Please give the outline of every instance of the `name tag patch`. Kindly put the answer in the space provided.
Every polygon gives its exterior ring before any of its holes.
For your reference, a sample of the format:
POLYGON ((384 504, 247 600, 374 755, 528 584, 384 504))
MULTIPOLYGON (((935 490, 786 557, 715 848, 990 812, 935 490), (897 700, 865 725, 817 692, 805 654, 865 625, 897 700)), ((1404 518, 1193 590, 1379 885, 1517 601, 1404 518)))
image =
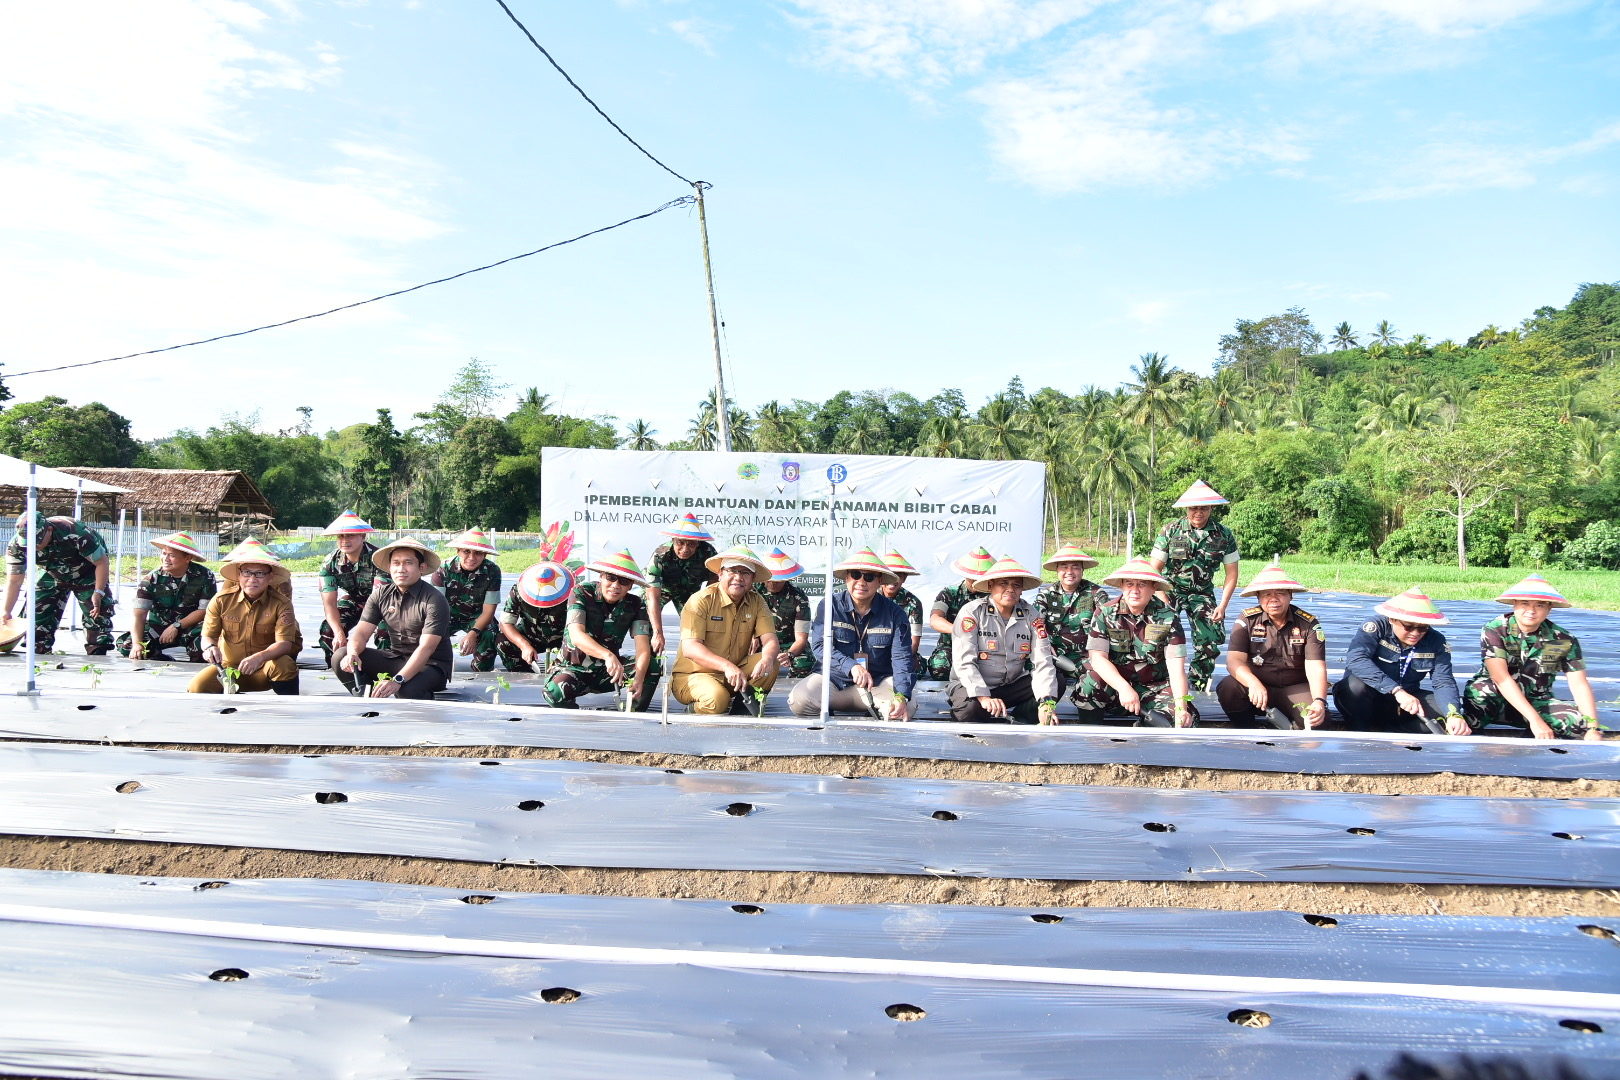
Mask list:
POLYGON ((725 620, 724 616, 717 615, 713 616, 710 616, 710 621, 724 622, 725 620))

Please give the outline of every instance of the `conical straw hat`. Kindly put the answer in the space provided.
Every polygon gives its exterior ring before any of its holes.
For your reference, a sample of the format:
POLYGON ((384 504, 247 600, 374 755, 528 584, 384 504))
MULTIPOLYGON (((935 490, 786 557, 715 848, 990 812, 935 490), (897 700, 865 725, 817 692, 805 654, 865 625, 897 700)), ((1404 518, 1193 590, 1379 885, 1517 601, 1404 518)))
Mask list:
POLYGON ((994 566, 996 561, 985 548, 979 547, 953 562, 951 568, 954 572, 969 580, 976 580, 994 566))
POLYGON ((1176 508, 1181 508, 1224 505, 1228 504, 1228 500, 1220 495, 1201 479, 1195 481, 1180 498, 1172 505, 1176 508))
POLYGON ((629 580, 636 585, 646 586, 647 582, 631 553, 626 549, 615 554, 607 555, 587 565, 585 569, 601 574, 612 574, 629 580))
POLYGON ((389 572, 391 553, 397 549, 408 549, 417 552, 423 564, 423 575, 430 574, 438 570, 442 564, 442 559, 435 551, 424 543, 412 537, 404 537, 393 541, 373 553, 372 558, 373 566, 385 572, 389 572))
POLYGON ((778 546, 764 556, 763 561, 770 572, 771 579, 785 581, 798 577, 804 573, 804 567, 792 557, 783 552, 778 546))
POLYGON ((323 531, 322 535, 361 534, 372 532, 374 528, 363 520, 352 510, 346 510, 323 531))
POLYGON ((663 530, 663 535, 678 539, 686 539, 713 542, 714 538, 698 521, 692 513, 688 512, 668 529, 663 530))
POLYGON ((488 537, 482 530, 470 528, 446 545, 453 550, 471 550, 478 551, 488 554, 498 554, 497 550, 489 541, 488 537))
POLYGON ((1067 562, 1079 562, 1085 570, 1100 565, 1099 560, 1087 554, 1075 544, 1069 543, 1061 547, 1042 563, 1042 569, 1056 571, 1059 564, 1067 562))
POLYGON ((275 554, 266 547, 258 538, 250 537, 241 542, 223 558, 220 570, 221 576, 232 582, 238 582, 238 570, 241 565, 250 563, 267 565, 273 568, 270 583, 273 587, 290 584, 291 574, 275 554))
POLYGON ((203 557, 193 537, 184 532, 177 532, 149 541, 152 545, 161 549, 165 548, 189 556, 193 561, 204 562, 203 557))
POLYGON ((1427 595, 1414 587, 1374 607, 1374 612, 1389 618, 1409 623, 1425 625, 1447 625, 1450 620, 1441 613, 1427 595))
POLYGON ((1020 582, 1020 590, 1025 591, 1039 587, 1042 583, 1039 575, 1033 574, 1010 556, 1004 556, 972 584, 972 591, 978 593, 988 593, 990 584, 995 581, 1004 580, 1015 580, 1020 582))
POLYGON ((840 580, 847 580, 847 576, 850 571, 865 571, 879 574, 882 581, 895 582, 900 580, 897 574, 869 547, 854 553, 834 568, 834 576, 840 580))
POLYGON ((1294 592, 1308 591, 1304 586, 1296 582, 1275 563, 1258 572, 1246 588, 1241 591, 1239 595, 1247 597, 1257 596, 1258 592, 1280 590, 1294 592))
POLYGON ((1531 574, 1520 582, 1497 597, 1497 602, 1510 605, 1517 600, 1546 601, 1556 608, 1567 608, 1572 606, 1556 589, 1539 574, 1531 574))
POLYGON ((898 551, 892 550, 883 554, 881 558, 885 565, 897 575, 902 581, 911 576, 917 576, 921 573, 898 551))
POLYGON ((1119 569, 1102 579, 1102 584, 1119 587, 1124 580, 1140 580, 1152 584, 1158 591, 1171 592, 1171 585, 1153 566, 1147 559, 1139 557, 1131 559, 1119 569))
POLYGON ((570 596, 575 580, 571 571, 559 564, 547 561, 541 561, 533 564, 522 572, 515 587, 520 598, 532 606, 539 608, 549 608, 565 602, 570 596))
POLYGON ((756 581, 767 580, 770 576, 770 570, 765 563, 753 550, 745 545, 738 544, 717 555, 706 560, 705 565, 710 572, 718 575, 724 566, 739 562, 747 564, 752 567, 756 581))

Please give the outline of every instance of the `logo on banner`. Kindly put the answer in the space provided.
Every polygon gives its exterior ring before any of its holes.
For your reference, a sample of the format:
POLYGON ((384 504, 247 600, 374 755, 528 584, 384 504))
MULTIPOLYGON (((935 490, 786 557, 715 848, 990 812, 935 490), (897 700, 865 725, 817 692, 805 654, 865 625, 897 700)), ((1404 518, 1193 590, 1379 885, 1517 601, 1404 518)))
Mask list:
POLYGON ((760 474, 760 470, 757 464, 746 462, 739 465, 737 471, 739 478, 746 480, 752 480, 757 478, 760 474))
POLYGON ((848 470, 843 464, 834 464, 828 467, 826 475, 830 483, 835 484, 842 484, 848 479, 848 470))
POLYGON ((800 478, 800 464, 797 462, 783 462, 781 474, 783 482, 792 483, 797 482, 800 478))

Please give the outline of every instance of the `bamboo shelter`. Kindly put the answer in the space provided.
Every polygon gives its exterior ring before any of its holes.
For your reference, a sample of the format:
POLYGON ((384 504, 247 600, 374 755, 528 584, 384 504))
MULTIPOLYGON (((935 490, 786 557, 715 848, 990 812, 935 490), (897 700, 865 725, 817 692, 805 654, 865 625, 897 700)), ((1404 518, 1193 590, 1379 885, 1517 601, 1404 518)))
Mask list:
POLYGON ((146 528, 219 534, 222 540, 235 540, 251 532, 261 532, 272 525, 276 510, 246 473, 232 470, 189 470, 77 467, 60 471, 95 482, 122 487, 128 492, 117 497, 114 511, 106 520, 116 518, 116 510, 143 511, 146 528))

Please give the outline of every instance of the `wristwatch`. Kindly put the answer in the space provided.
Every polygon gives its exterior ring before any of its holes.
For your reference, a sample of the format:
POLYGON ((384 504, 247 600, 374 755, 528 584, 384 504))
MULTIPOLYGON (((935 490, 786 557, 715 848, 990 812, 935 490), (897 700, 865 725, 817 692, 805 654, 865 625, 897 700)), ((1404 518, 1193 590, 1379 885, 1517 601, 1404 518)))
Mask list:
POLYGON ((403 684, 407 680, 400 674, 397 673, 392 676, 392 681, 398 684, 403 684))

